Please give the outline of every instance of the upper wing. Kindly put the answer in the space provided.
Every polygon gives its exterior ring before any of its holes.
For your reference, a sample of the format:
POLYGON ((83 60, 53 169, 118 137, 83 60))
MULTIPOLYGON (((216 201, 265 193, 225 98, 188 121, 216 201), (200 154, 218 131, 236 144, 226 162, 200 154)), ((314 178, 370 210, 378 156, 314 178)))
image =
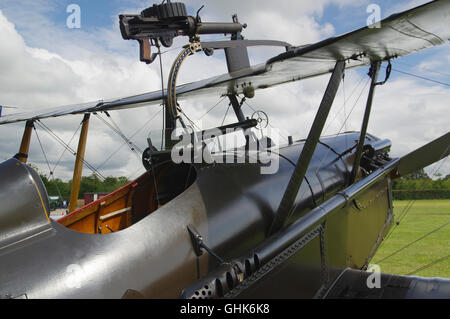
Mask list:
MULTIPOLYGON (((448 25, 450 13, 450 0, 436 0, 399 14, 393 15, 381 21, 381 28, 365 27, 349 33, 313 44, 299 47, 272 58, 265 63, 239 71, 183 85, 177 87, 177 97, 185 97, 204 94, 224 95, 231 93, 242 93, 244 86, 250 86, 256 89, 268 88, 283 83, 300 80, 329 73, 333 70, 336 60, 347 60, 346 68, 351 68, 370 64, 371 61, 392 59, 434 46, 443 44, 450 39, 450 29, 448 25)), ((50 109, 32 113, 23 113, 10 115, 0 118, 0 125, 20 121, 91 112, 132 108, 161 102, 163 95, 161 91, 156 91, 130 97, 103 102, 86 103, 81 105, 50 109)))

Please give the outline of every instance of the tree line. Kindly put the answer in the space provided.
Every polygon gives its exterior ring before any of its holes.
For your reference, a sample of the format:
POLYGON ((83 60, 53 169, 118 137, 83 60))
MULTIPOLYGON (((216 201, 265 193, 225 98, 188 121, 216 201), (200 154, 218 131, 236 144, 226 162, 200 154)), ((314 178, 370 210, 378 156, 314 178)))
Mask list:
POLYGON ((450 174, 443 176, 439 174, 436 174, 437 179, 433 179, 422 169, 418 171, 397 179, 393 180, 392 185, 394 199, 400 200, 423 199, 450 199, 450 174))
MULTIPOLYGON (((443 176, 436 174, 437 179, 431 179, 425 171, 422 169, 418 171, 392 181, 392 186, 394 199, 400 200, 421 199, 450 199, 450 174, 443 176)), ((109 193, 129 183, 129 179, 125 177, 108 177, 103 181, 99 179, 96 175, 82 177, 80 188, 79 197, 81 199, 85 193, 109 193)), ((48 196, 57 196, 66 201, 70 199, 72 180, 65 182, 58 178, 54 179, 40 173, 40 176, 47 190, 48 196)))
MULTIPOLYGON (((110 193, 115 190, 131 182, 125 177, 108 177, 103 181, 99 179, 96 175, 82 177, 81 181, 79 194, 79 198, 82 199, 85 193, 110 193)), ((53 179, 49 179, 46 175, 40 174, 40 176, 47 190, 48 196, 57 196, 64 200, 69 201, 72 183, 72 180, 65 182, 58 178, 53 179)))

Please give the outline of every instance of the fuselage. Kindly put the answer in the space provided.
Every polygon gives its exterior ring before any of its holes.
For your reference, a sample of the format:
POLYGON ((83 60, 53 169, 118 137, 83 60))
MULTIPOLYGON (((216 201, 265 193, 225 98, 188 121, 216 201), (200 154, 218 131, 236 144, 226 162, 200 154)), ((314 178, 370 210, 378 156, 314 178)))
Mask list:
MULTIPOLYGON (((180 194, 124 229, 111 233, 86 233, 75 231, 48 219, 48 201, 45 194, 34 194, 37 188, 43 193, 39 177, 13 159, 0 165, 0 174, 12 174, 8 184, 0 183, 0 196, 3 202, 12 201, 0 213, 0 225, 8 221, 7 231, 3 229, 0 242, 0 297, 53 298, 122 298, 127 291, 132 290, 147 298, 180 298, 182 291, 219 266, 219 260, 206 253, 197 258, 187 228, 192 225, 203 238, 205 244, 225 261, 244 255, 266 239, 266 235, 303 147, 303 140, 273 151, 279 161, 279 167, 275 174, 261 174, 262 163, 206 164, 190 164, 195 171, 195 177, 180 194), (38 187, 24 188, 31 194, 26 198, 20 197, 19 187, 24 187, 18 179, 27 180, 33 179, 38 187), (11 167, 17 167, 18 174, 11 172, 11 167), (17 205, 21 200, 28 205, 17 205), (22 216, 27 216, 29 226, 22 216)), ((391 222, 392 212, 389 182, 387 177, 362 194, 360 200, 362 209, 349 206, 338 213, 327 217, 323 235, 328 249, 323 251, 322 239, 312 240, 306 249, 281 265, 276 278, 260 281, 261 287, 248 296, 279 297, 314 297, 324 286, 323 274, 317 275, 317 280, 312 280, 305 270, 305 265, 316 265, 315 257, 320 259, 326 254, 327 275, 326 285, 330 285, 344 268, 362 269, 366 266, 391 222), (303 285, 305 279, 309 284, 303 285)), ((354 146, 359 137, 359 133, 349 133, 320 139, 288 223, 294 222, 331 197, 348 186, 354 158, 354 146)), ((376 144, 379 139, 367 136, 366 145, 376 144)), ((323 271, 321 260, 318 267, 323 271)))

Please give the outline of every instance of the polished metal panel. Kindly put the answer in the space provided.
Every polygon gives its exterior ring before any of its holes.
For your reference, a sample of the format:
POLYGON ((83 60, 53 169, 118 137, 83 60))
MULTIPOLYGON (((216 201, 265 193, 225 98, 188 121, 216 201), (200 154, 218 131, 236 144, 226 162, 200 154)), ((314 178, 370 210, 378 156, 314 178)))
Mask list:
POLYGON ((17 242, 24 241, 28 238, 33 237, 50 230, 49 211, 49 204, 46 190, 39 177, 28 165, 22 163, 16 159, 11 159, 0 164, 0 235, 0 255, 3 250, 17 242))
MULTIPOLYGON (((195 255, 187 229, 192 224, 203 238, 205 244, 223 259, 228 260, 240 255, 264 240, 266 233, 282 195, 283 186, 287 184, 294 167, 290 160, 284 158, 299 156, 303 143, 298 142, 281 150, 280 169, 276 175, 260 175, 261 164, 196 164, 197 179, 192 186, 179 196, 129 228, 115 233, 99 235, 79 233, 68 229, 55 222, 42 222, 51 230, 39 238, 26 238, 15 243, 13 247, 0 250, 0 296, 15 296, 25 295, 29 298, 120 298, 129 290, 137 291, 145 297, 166 298, 175 298, 180 296, 182 290, 198 280, 197 271, 203 276, 217 266, 217 260, 206 254, 201 255, 198 269, 195 255)), ((326 176, 335 174, 332 184, 345 185, 344 177, 348 172, 343 164, 331 168, 324 165, 330 161, 342 162, 335 153, 346 151, 345 135, 326 142, 335 146, 334 152, 320 143, 315 158, 323 160, 320 166, 312 165, 311 170, 326 171, 326 176)), ((314 206, 311 189, 305 181, 296 200, 298 215, 314 206)), ((29 226, 17 219, 12 223, 18 230, 26 230, 29 226)), ((39 210, 21 210, 27 217, 43 211, 39 210)), ((323 197, 321 185, 316 196, 323 197)), ((332 187, 337 191, 339 187, 332 187)))
MULTIPOLYGON (((295 212, 286 228, 267 238, 267 232, 294 168, 293 161, 298 158, 304 146, 304 141, 299 141, 279 149, 280 167, 275 175, 261 175, 261 163, 209 164, 195 164, 197 178, 191 186, 177 197, 127 229, 111 234, 86 234, 72 231, 53 221, 47 222, 41 206, 19 211, 20 219, 15 219, 8 213, 1 215, 10 227, 18 233, 36 230, 31 225, 42 223, 46 231, 35 236, 5 237, 0 242, 0 289, 0 297, 55 298, 120 298, 130 291, 147 298, 176 298, 181 296, 182 291, 198 282, 203 277, 221 269, 218 259, 206 252, 197 259, 187 227, 192 225, 203 239, 203 243, 216 255, 227 262, 244 259, 241 264, 249 269, 249 275, 263 265, 275 265, 262 278, 255 281, 261 289, 249 290, 244 296, 320 297, 346 267, 361 269, 365 267, 392 223, 392 212, 389 194, 389 174, 398 164, 398 160, 388 160, 376 171, 350 186, 349 179, 354 156, 354 144, 359 138, 358 132, 322 138, 314 153, 307 175, 295 200, 295 212), (294 274, 298 275, 294 286, 285 285, 294 274), (277 262, 277 254, 287 255, 282 262, 277 262), (21 221, 28 219, 32 221, 29 226, 21 221), (297 289, 298 285, 312 289, 297 289)), ((9 175, 17 161, 12 160, 0 165, 5 176, 37 176, 19 164, 20 172, 9 175)), ((378 139, 368 134, 366 144, 376 146, 378 139)), ((5 187, 1 187, 3 199, 7 198, 5 187)), ((9 182, 19 184, 19 178, 9 182)))
MULTIPOLYGON (((180 294, 182 288, 197 280, 196 257, 192 249, 186 225, 192 224, 208 239, 208 228, 205 210, 195 183, 186 192, 139 222, 120 232, 104 235, 79 233, 68 229, 53 221, 51 223, 52 233, 45 238, 38 240, 31 239, 16 243, 14 249, 0 250, 0 297, 13 297, 25 295, 29 298, 121 298, 128 289, 133 289, 146 297, 161 298, 177 298, 180 294)), ((208 256, 204 255, 200 259, 200 270, 202 276, 206 273, 208 256)))

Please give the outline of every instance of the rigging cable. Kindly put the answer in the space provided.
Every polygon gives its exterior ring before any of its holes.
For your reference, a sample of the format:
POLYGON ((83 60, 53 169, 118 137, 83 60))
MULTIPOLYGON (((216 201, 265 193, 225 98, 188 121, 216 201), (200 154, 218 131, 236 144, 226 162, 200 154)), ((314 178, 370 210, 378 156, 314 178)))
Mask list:
MULTIPOLYGON (((60 138, 49 128, 43 123, 39 120, 38 120, 34 123, 36 123, 43 129, 59 143, 64 147, 67 148, 75 157, 78 153, 76 152, 60 138)), ((104 182, 105 178, 94 166, 90 164, 87 160, 83 159, 83 163, 98 177, 104 182)))
POLYGON ((142 153, 142 150, 138 147, 131 141, 120 131, 119 131, 116 129, 109 123, 96 113, 94 113, 96 116, 98 118, 106 125, 110 128, 118 135, 119 135, 130 148, 130 149, 138 158, 140 161, 140 155, 138 152, 142 153))
POLYGON ((448 86, 450 87, 450 84, 443 82, 431 79, 421 76, 414 74, 399 70, 395 69, 391 69, 394 71, 407 75, 418 78, 424 80, 436 83, 441 85, 448 86))
POLYGON ((413 275, 420 271, 427 269, 435 265, 444 261, 450 257, 450 255, 447 255, 447 256, 440 258, 426 265, 422 266, 411 272, 405 275, 409 276, 413 275))
MULTIPOLYGON (((347 122, 350 116, 353 112, 362 95, 370 81, 371 80, 367 78, 365 86, 362 89, 360 94, 354 104, 350 112, 344 121, 344 123, 340 128, 338 133, 335 138, 336 139, 341 132, 344 126, 347 122)), ((315 173, 317 174, 318 170, 322 167, 322 164, 328 155, 330 151, 328 148, 325 154, 321 160, 319 165, 315 173)), ((355 88, 352 93, 349 97, 347 101, 351 98, 365 78, 361 77, 361 79, 357 86, 355 88)), ((245 101, 245 105, 246 103, 251 109, 255 111, 256 110, 252 107, 245 101)), ((337 118, 337 115, 341 112, 338 112, 333 119, 331 123, 337 118)), ((268 124, 272 127, 270 123, 268 124)), ((286 138, 282 136, 282 137, 286 139, 286 138)), ((342 107, 341 110, 342 112, 342 107)))
POLYGON ((415 66, 408 63, 403 62, 398 60, 396 60, 397 65, 398 64, 400 64, 413 68, 417 67, 421 70, 424 70, 426 72, 432 74, 430 73, 437 74, 443 76, 450 77, 450 74, 445 73, 438 71, 432 70, 427 68, 415 66))
MULTIPOLYGON (((448 225, 450 222, 446 222, 446 223, 442 225, 412 242, 406 245, 380 260, 378 263, 385 261, 395 255, 407 248, 415 244, 421 240, 438 231, 448 225)), ((380 246, 386 241, 396 228, 399 224, 406 216, 408 212, 409 212, 415 201, 411 200, 400 215, 399 219, 394 228, 386 237, 386 238, 380 246)), ((450 255, 445 257, 444 257, 434 261, 431 263, 421 267, 408 274, 409 275, 415 274, 419 271, 426 269, 434 265, 447 259, 450 255)), ((441 82, 433 80, 413 74, 393 69, 392 70, 408 75, 440 84, 450 86, 446 83, 441 82)), ((433 177, 443 164, 443 161, 439 167, 438 167, 433 175, 433 177)))
MULTIPOLYGON (((344 110, 345 110, 347 102, 352 98, 355 92, 357 92, 357 91, 362 83, 363 83, 365 78, 364 77, 360 77, 360 79, 358 83, 352 91, 352 92, 348 98, 344 100, 344 103, 340 110, 335 114, 333 118, 329 123, 324 130, 324 132, 327 132, 328 130, 337 118, 340 113, 344 110)), ((347 121, 348 119, 349 118, 345 117, 344 121, 347 121)), ((359 96, 358 100, 360 98, 359 96)))
POLYGON ((449 224, 450 224, 450 220, 449 222, 447 222, 435 229, 417 239, 411 242, 397 250, 389 255, 385 257, 379 261, 377 261, 377 263, 381 263, 386 260, 397 254, 403 250, 422 240, 432 234, 438 231, 443 228, 449 224))
POLYGON ((141 152, 142 152, 142 148, 141 150, 140 147, 132 141, 131 142, 131 138, 132 137, 128 138, 126 136, 117 124, 113 119, 111 115, 107 112, 105 110, 105 113, 110 120, 111 122, 114 126, 132 147, 137 150, 141 152))
POLYGON ((178 50, 184 47, 182 46, 177 46, 179 47, 175 47, 167 50, 163 52, 161 52, 161 56, 162 55, 175 50, 178 50))
POLYGON ((227 110, 221 123, 221 126, 223 126, 225 122, 227 116, 231 106, 231 101, 228 106, 227 110))
MULTIPOLYGON (((346 118, 346 99, 345 82, 345 73, 343 74, 342 83, 343 100, 343 104, 344 118, 345 132, 348 132, 348 130, 346 118)), ((348 143, 347 136, 345 139, 346 149, 348 149, 348 143)))
MULTIPOLYGON (((192 127, 197 129, 197 130, 201 132, 202 130, 199 126, 195 124, 195 122, 190 119, 187 115, 182 108, 178 108, 178 110, 181 114, 185 116, 188 121, 192 126, 192 127)), ((212 143, 216 146, 220 147, 216 142, 214 138, 212 141, 212 143)))
MULTIPOLYGON (((334 138, 335 141, 341 132, 345 124, 346 123, 353 112, 359 101, 361 97, 368 85, 371 81, 371 79, 367 79, 366 82, 353 106, 350 111, 340 128, 337 134, 334 138)), ((314 174, 317 175, 318 171, 324 166, 322 166, 329 153, 331 150, 331 148, 327 148, 327 150, 321 160, 314 174)), ((304 196, 307 191, 308 188, 304 188, 306 189, 303 192, 302 197, 304 196)), ((359 86, 359 83, 358 86, 354 89, 354 93, 359 86)), ((338 117, 336 115, 333 121, 338 117)), ((353 91, 352 93, 351 97, 353 95, 353 91)))
MULTIPOLYGON (((220 126, 223 126, 225 122, 227 116, 229 112, 230 108, 232 104, 231 101, 228 105, 226 112, 223 118, 220 126)), ((224 151, 222 147, 221 143, 219 139, 219 137, 217 137, 217 140, 219 144, 219 151, 222 152, 224 151)))
POLYGON ((43 154, 47 165, 48 167, 50 176, 54 183, 56 187, 60 199, 62 200, 63 198, 59 188, 56 182, 48 160, 42 144, 35 126, 33 126, 36 136, 43 154))
POLYGON ((195 124, 195 122, 190 119, 184 111, 183 109, 179 108, 178 109, 178 110, 181 114, 185 116, 185 117, 191 125, 192 127, 198 129, 196 130, 202 131, 202 129, 198 126, 195 124))
MULTIPOLYGON (((350 111, 344 122, 341 126, 337 134, 334 138, 335 141, 339 135, 347 122, 349 118, 353 112, 359 101, 362 96, 363 92, 364 92, 368 85, 371 81, 371 79, 368 79, 365 86, 362 88, 361 92, 350 111)), ((322 165, 331 150, 329 147, 326 152, 322 158, 315 172, 316 175, 323 166, 322 165)))
MULTIPOLYGON (((67 150, 67 148, 64 148, 64 149, 58 160, 53 169, 53 173, 54 173, 62 158, 67 150)), ((82 123, 84 122, 80 122, 80 124, 77 129, 72 136, 70 140, 67 144, 70 145, 73 140, 78 132, 82 126, 82 123)))
MULTIPOLYGON (((225 95, 224 97, 220 98, 219 99, 217 103, 212 107, 204 114, 197 120, 197 122, 201 120, 214 109, 220 104, 221 104, 226 97, 225 95)), ((220 142, 218 138, 217 136, 215 139, 218 143, 218 147, 220 151, 222 150, 221 147, 220 142)), ((215 142, 214 144, 216 144, 215 142)), ((228 110, 227 111, 228 113, 228 110)))
MULTIPOLYGON (((442 85, 450 87, 450 84, 448 83, 443 82, 432 79, 422 76, 417 75, 412 73, 407 72, 392 68, 392 70, 402 74, 417 78, 427 81, 442 85)), ((385 68, 384 66, 383 68, 385 68)))
MULTIPOLYGON (((140 132, 155 118, 160 114, 163 109, 160 109, 141 127, 133 133, 130 137, 130 139, 137 135, 140 132)), ((99 169, 105 165, 123 146, 127 145, 127 142, 123 142, 120 147, 113 152, 112 152, 110 156, 103 161, 98 167, 98 169, 99 169)))
MULTIPOLYGON (((413 199, 411 199, 399 215, 399 219, 398 220, 390 231, 383 240, 383 241, 378 248, 379 249, 381 248, 383 244, 387 241, 397 228, 406 216, 415 202, 417 200, 413 199)), ((432 176, 435 176, 442 166, 448 157, 446 157, 446 159, 440 163, 440 164, 433 173, 432 176)), ((424 185, 425 181, 425 179, 418 188, 419 189, 424 185)), ((445 153, 446 152, 442 153, 445 154, 445 153)))
MULTIPOLYGON (((368 85, 371 81, 371 79, 367 79, 366 82, 353 106, 350 111, 345 120, 344 119, 344 124, 340 127, 339 131, 335 137, 334 138, 335 141, 341 132, 345 124, 346 123, 353 112, 361 97, 368 85)), ((318 172, 322 167, 323 163, 331 150, 332 149, 328 148, 321 160, 316 171, 315 172, 316 175, 318 172)), ((362 82, 364 79, 362 76, 360 83, 356 86, 351 95, 352 96, 354 95, 353 94, 362 82)), ((304 197, 305 193, 307 192, 308 188, 305 188, 301 196, 302 197, 304 197)), ((333 120, 333 121, 337 118, 336 114, 333 120)))
POLYGON ((217 103, 212 107, 204 114, 196 121, 200 121, 202 119, 214 109, 227 97, 225 96, 221 98, 220 97, 217 103))

